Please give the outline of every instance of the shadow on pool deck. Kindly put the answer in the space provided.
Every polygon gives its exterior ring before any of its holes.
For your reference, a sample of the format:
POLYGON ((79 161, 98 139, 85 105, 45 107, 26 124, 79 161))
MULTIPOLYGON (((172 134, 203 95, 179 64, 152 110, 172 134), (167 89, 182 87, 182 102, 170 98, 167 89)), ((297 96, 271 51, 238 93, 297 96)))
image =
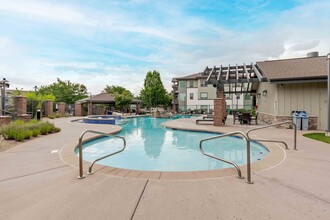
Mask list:
MULTIPOLYGON (((108 125, 94 125, 69 122, 73 118, 63 118, 54 120, 55 124, 63 130, 59 133, 45 136, 18 145, 11 149, 0 153, 0 203, 0 219, 153 219, 285 219, 330 219, 330 193, 329 189, 330 145, 302 137, 302 131, 298 131, 298 151, 291 150, 287 151, 285 160, 276 166, 269 169, 254 172, 252 176, 255 184, 247 184, 233 176, 198 180, 158 180, 121 177, 96 173, 81 180, 77 180, 78 170, 61 161, 59 153, 63 146, 71 142, 77 141, 80 133, 87 129, 94 129, 106 132, 116 131, 120 127, 108 125)), ((292 148, 292 130, 270 128, 258 131, 254 135, 267 139, 279 138, 287 142, 292 148)), ((198 125, 219 132, 250 129, 249 125, 237 126, 227 123, 228 126, 216 128, 211 125, 198 125)), ((179 119, 182 121, 172 121, 172 126, 192 127, 194 123, 193 119, 179 119)))

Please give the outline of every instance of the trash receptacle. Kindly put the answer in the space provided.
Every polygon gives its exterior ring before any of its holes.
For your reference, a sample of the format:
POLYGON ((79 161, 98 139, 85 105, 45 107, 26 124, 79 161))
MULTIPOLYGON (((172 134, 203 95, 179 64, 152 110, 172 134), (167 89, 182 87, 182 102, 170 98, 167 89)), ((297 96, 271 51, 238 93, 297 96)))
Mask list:
POLYGON ((301 130, 308 130, 308 120, 309 116, 308 115, 305 111, 301 111, 299 115, 300 115, 301 119, 301 130))
POLYGON ((293 119, 293 123, 297 124, 296 125, 296 129, 298 130, 301 130, 301 117, 299 111, 293 111, 292 114, 293 119))
POLYGON ((37 120, 40 120, 41 118, 41 110, 37 110, 37 120))

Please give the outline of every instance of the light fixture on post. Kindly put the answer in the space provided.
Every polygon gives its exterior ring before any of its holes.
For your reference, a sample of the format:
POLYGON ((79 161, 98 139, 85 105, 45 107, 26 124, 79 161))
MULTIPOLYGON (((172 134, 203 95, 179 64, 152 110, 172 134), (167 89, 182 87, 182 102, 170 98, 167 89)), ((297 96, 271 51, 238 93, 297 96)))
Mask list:
POLYGON ((260 98, 261 94, 259 93, 257 93, 256 97, 259 98, 260 98))
POLYGON ((265 98, 267 95, 267 90, 263 90, 262 94, 265 98))
POLYGON ((4 115, 5 115, 5 89, 8 88, 9 88, 9 81, 6 80, 6 78, 4 78, 0 81, 1 93, 1 114, 4 115))
POLYGON ((328 92, 328 112, 327 117, 328 115, 328 121, 327 130, 325 131, 325 135, 328 136, 330 136, 330 53, 328 53, 326 57, 327 61, 328 78, 327 82, 328 92))

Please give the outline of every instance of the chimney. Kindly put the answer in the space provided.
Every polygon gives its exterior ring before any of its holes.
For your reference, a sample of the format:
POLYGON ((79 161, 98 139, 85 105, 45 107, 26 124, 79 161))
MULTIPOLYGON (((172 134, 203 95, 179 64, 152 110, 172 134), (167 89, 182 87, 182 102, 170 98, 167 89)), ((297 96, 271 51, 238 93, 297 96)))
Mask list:
POLYGON ((307 57, 318 57, 319 55, 320 54, 316 51, 312 52, 307 53, 307 57))

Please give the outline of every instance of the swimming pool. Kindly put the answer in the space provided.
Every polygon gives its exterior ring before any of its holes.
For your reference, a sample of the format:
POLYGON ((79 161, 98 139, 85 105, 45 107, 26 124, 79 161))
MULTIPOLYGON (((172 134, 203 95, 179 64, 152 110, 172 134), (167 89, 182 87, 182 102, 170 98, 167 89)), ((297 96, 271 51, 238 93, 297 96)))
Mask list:
MULTIPOLYGON (((131 118, 127 124, 123 125, 123 129, 118 135, 126 137, 127 145, 125 150, 121 153, 105 159, 98 162, 99 164, 126 169, 150 171, 190 171, 211 170, 232 167, 230 165, 202 155, 199 149, 199 140, 218 135, 213 133, 185 131, 168 129, 161 126, 161 124, 170 119, 143 117, 141 118, 131 118)), ((206 142, 203 146, 205 151, 214 155, 234 162, 240 165, 246 163, 246 147, 245 140, 237 137, 226 137, 224 138, 206 142)), ((100 157, 111 153, 118 150, 122 147, 122 141, 118 139, 105 137, 86 142, 83 146, 84 159, 91 162, 100 157)), ((270 152, 260 144, 251 142, 251 162, 259 160, 266 156, 270 152)))

